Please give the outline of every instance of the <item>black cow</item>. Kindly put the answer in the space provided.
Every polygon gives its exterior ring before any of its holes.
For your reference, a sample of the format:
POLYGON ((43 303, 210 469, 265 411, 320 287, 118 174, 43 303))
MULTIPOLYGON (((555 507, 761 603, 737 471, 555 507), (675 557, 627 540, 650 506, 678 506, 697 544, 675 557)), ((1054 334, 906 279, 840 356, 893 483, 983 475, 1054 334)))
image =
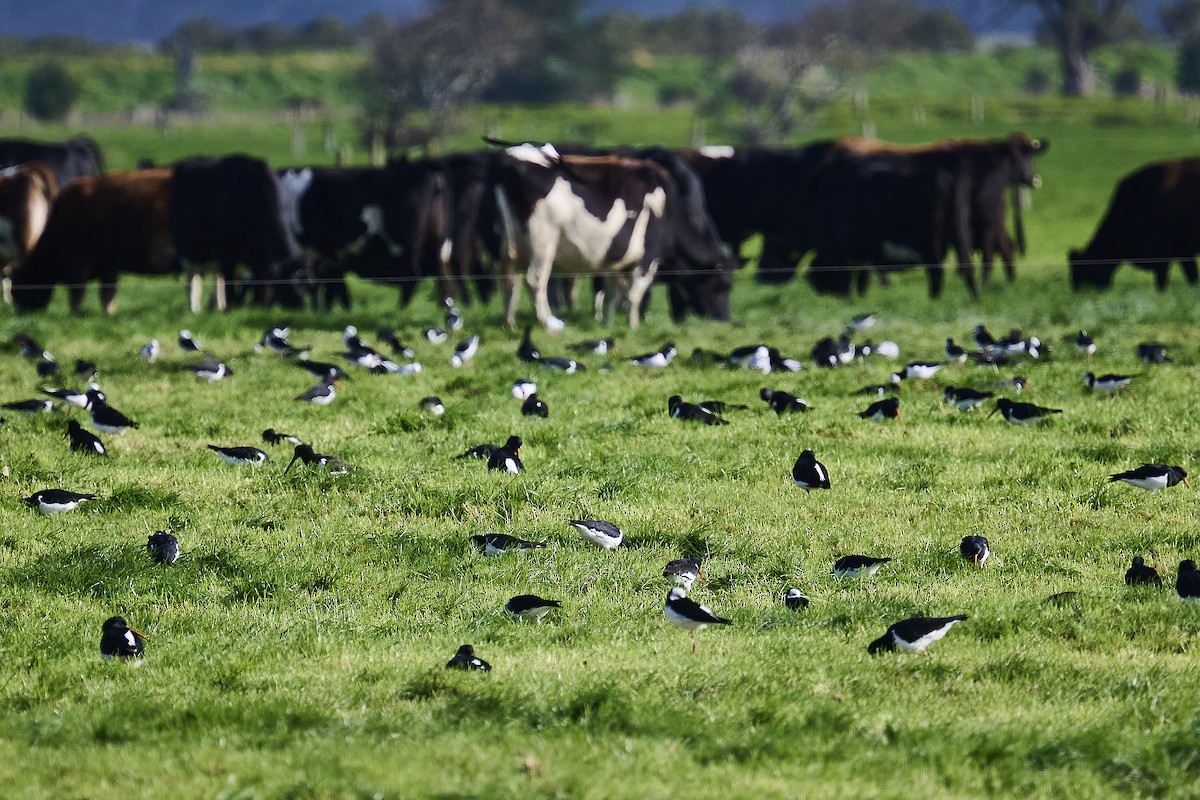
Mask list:
POLYGON ((1104 289, 1110 287, 1116 267, 1124 261, 1154 272, 1156 289, 1162 290, 1166 288, 1169 266, 1174 260, 1179 262, 1189 284, 1196 285, 1198 278, 1196 256, 1200 248, 1200 157, 1162 161, 1145 166, 1122 179, 1117 186, 1105 215, 1087 247, 1082 251, 1073 250, 1069 254, 1071 286, 1075 289, 1089 285, 1104 289))
POLYGON ((244 155, 233 155, 221 158, 197 157, 177 163, 172 170, 170 184, 170 231, 182 269, 193 274, 191 303, 193 312, 200 308, 199 272, 211 264, 219 268, 216 304, 223 310, 226 306, 224 282, 236 278, 236 267, 243 265, 251 271, 251 290, 254 297, 267 306, 278 300, 294 305, 303 301, 303 289, 296 283, 297 273, 304 267, 299 248, 285 214, 286 201, 278 178, 264 161, 244 155))
POLYGON ((98 144, 87 135, 78 135, 69 140, 61 142, 39 142, 23 139, 0 139, 0 169, 39 160, 52 171, 60 189, 79 177, 98 175, 104 171, 104 160, 98 144))
POLYGON ((567 274, 600 274, 606 279, 605 318, 609 324, 619 297, 618 286, 627 283, 630 327, 637 327, 641 302, 661 262, 668 258, 691 269, 705 269, 725 262, 727 254, 708 237, 709 229, 695 229, 695 221, 670 173, 654 161, 616 156, 559 156, 553 148, 522 145, 508 149, 494 160, 495 207, 503 228, 503 253, 509 292, 507 319, 514 326, 519 294, 518 264, 527 264, 526 278, 534 293, 535 309, 540 323, 555 331, 563 325, 551 312, 547 290, 552 268, 567 274))
POLYGON ((55 283, 68 285, 71 311, 80 311, 87 281, 99 279, 101 303, 110 314, 114 312, 118 273, 171 274, 175 253, 168 230, 168 217, 170 172, 164 169, 113 173, 79 178, 62 190, 53 204, 44 231, 32 253, 10 273, 14 305, 23 310, 42 309, 49 303, 55 283))

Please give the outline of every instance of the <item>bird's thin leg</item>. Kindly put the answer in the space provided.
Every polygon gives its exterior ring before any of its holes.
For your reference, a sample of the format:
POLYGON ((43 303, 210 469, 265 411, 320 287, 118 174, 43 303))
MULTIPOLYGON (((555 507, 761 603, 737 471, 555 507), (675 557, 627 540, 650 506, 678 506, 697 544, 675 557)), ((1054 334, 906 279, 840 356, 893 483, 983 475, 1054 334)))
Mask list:
POLYGON ((697 650, 696 636, 695 631, 692 631, 693 647, 693 655, 695 655, 697 650))

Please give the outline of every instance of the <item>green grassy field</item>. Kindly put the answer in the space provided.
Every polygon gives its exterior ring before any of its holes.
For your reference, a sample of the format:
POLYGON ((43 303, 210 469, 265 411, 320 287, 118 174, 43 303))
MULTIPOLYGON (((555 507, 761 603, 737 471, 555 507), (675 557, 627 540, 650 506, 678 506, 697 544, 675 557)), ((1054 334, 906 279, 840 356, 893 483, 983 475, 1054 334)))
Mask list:
MULTIPOLYGON (((449 350, 418 339, 441 315, 429 292, 401 311, 392 288, 355 282, 356 309, 323 314, 244 309, 221 316, 188 314, 182 283, 123 280, 118 317, 69 317, 60 295, 47 314, 21 316, 0 309, 0 343, 27 330, 64 362, 94 359, 110 401, 142 424, 124 437, 104 436, 112 456, 101 462, 67 452, 66 415, 7 416, 1 428, 0 649, 11 669, 0 685, 0 771, 6 795, 20 798, 741 797, 1195 796, 1200 789, 1200 714, 1195 703, 1200 616, 1168 591, 1128 591, 1120 578, 1139 553, 1169 578, 1180 559, 1200 555, 1194 494, 1182 486, 1153 496, 1105 479, 1146 460, 1193 466, 1199 440, 1197 293, 1175 274, 1168 294, 1154 293, 1149 275, 1124 267, 1111 294, 1069 294, 1063 253, 1087 240, 1118 177, 1151 158, 1196 153, 1200 140, 1178 108, 1155 120, 1144 105, 1027 103, 991 112, 974 128, 959 118, 914 126, 903 107, 877 109, 880 135, 900 142, 1022 128, 1052 141, 1027 220, 1031 250, 1013 286, 995 280, 973 304, 953 276, 941 301, 929 301, 917 273, 851 302, 813 296, 801 281, 777 291, 740 275, 733 296, 734 324, 669 324, 661 297, 639 330, 614 329, 623 357, 676 341, 684 357, 660 373, 592 357, 584 375, 547 374, 515 360, 518 335, 503 329, 500 305, 463 307, 484 345, 473 367, 452 370, 449 350), (999 333, 1018 325, 1050 345, 1046 359, 1002 371, 948 366, 938 383, 984 387, 1017 371, 1030 379, 1034 401, 1065 410, 1052 424, 1029 430, 947 408, 933 388, 907 388, 898 424, 862 422, 858 386, 883 381, 895 364, 874 360, 839 370, 767 375, 690 365, 688 353, 767 341, 800 358, 862 310, 879 313, 871 337, 899 342, 903 360, 939 358, 946 336, 964 339, 978 322, 999 333), (334 360, 343 326, 397 326, 426 369, 412 379, 354 374, 332 406, 316 409, 291 400, 313 381, 284 360, 250 350, 265 328, 288 322, 319 359, 334 360), (345 478, 284 469, 291 452, 278 446, 261 470, 225 466, 204 445, 254 444, 266 426, 295 433, 358 467, 345 478), (702 632, 694 658, 688 635, 663 621, 664 563, 682 555, 704 555, 710 580, 692 593, 734 625, 702 632), (907 615, 970 614, 924 657, 866 654, 866 644, 907 615), (1083 327, 1097 338, 1096 372, 1138 373, 1131 393, 1109 400, 1085 392, 1071 338, 1083 327), (119 612, 150 637, 141 666, 100 661, 99 623, 119 612), (525 439, 525 475, 499 476, 452 456, 516 432, 525 439), (666 417, 667 396, 746 403, 723 428, 692 427, 666 417), (214 386, 195 383, 173 341, 184 326, 237 373, 214 386), (70 514, 41 518, 20 499, 49 486, 99 493, 99 500, 70 514), (580 540, 564 521, 582 516, 611 519, 637 546, 607 554, 580 540), (467 539, 488 530, 548 541, 529 556, 483 559, 467 539), (529 591, 564 602, 542 625, 514 623, 501 612, 506 598, 529 591), (790 464, 808 447, 830 468, 833 490, 806 495, 791 484, 790 464), (842 582, 829 574, 834 558, 853 552, 895 559, 870 581, 842 582), (516 377, 536 378, 552 412, 548 420, 522 418, 508 388, 516 377), (811 401, 811 413, 778 419, 756 398, 763 385, 788 390, 811 401), (145 537, 163 528, 179 535, 185 555, 169 569, 149 563, 145 537), (496 668, 490 675, 449 673, 442 664, 466 641, 496 668), (979 571, 956 555, 966 533, 987 535, 995 556, 979 571), (1149 369, 1133 360, 1135 343, 1165 341, 1175 363, 1149 369), (810 609, 792 614, 778 599, 792 585, 811 595, 810 609), (163 340, 164 358, 150 368, 135 353, 153 335, 163 340), (422 416, 417 402, 434 393, 448 404, 444 418, 422 416), (1061 606, 1045 599, 1066 590, 1080 593, 1061 606)), ((602 138, 686 144, 691 115, 578 109, 542 114, 487 109, 505 136, 529 128, 557 133, 596 119, 602 138)), ((165 140, 129 127, 97 130, 113 160, 248 148, 285 162, 289 155, 261 129, 178 126, 165 140)), ((35 396, 35 370, 8 345, 0 357, 3 402, 35 396)), ((579 314, 560 337, 535 337, 548 354, 603 330, 579 314)), ((848 106, 812 135, 855 132, 848 106)))

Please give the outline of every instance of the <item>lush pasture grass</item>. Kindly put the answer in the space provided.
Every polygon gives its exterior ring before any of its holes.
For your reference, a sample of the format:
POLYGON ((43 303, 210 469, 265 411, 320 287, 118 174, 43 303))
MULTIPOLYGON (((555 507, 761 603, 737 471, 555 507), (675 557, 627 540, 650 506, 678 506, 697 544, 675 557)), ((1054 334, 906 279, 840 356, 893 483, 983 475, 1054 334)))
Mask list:
MULTIPOLYGON (((739 276, 732 325, 667 322, 661 297, 639 331, 615 330, 623 357, 676 341, 682 359, 658 374, 593 357, 584 375, 550 375, 518 362, 498 304, 463 309, 484 343, 473 367, 451 370, 449 348, 425 344, 418 331, 440 319, 432 297, 398 311, 392 288, 356 283, 353 313, 239 310, 223 316, 187 314, 181 283, 126 280, 117 318, 67 316, 62 297, 42 316, 0 312, 0 342, 28 330, 68 365, 79 356, 97 361, 109 400, 143 425, 123 437, 104 436, 112 457, 94 461, 67 452, 64 416, 8 417, 1 429, 0 649, 11 669, 0 685, 0 777, 16 797, 691 796, 1194 796, 1199 789, 1200 715, 1194 703, 1200 617, 1168 592, 1127 591, 1120 579, 1138 553, 1170 578, 1179 559, 1200 554, 1194 494, 1182 487, 1154 495, 1105 481, 1110 473, 1150 460, 1194 466, 1198 437, 1196 292, 1175 276, 1171 293, 1154 294, 1149 276, 1124 267, 1109 295, 1068 293, 1062 254, 1087 240, 1118 176, 1151 158, 1195 152, 1197 131, 1181 122, 1098 126, 1079 110, 1018 125, 1052 140, 1028 222, 1031 251, 1014 286, 995 280, 973 304, 953 276, 941 301, 929 301, 916 273, 852 302, 814 297, 800 281, 776 291, 739 276), (861 422, 858 386, 882 381, 894 365, 873 360, 841 370, 765 376, 689 364, 691 348, 723 350, 764 339, 797 356, 865 309, 880 314, 873 338, 898 341, 905 360, 939 358, 946 335, 965 340, 974 324, 1026 328, 1051 346, 1046 360, 1003 371, 948 366, 938 381, 984 387, 1017 371, 1031 379, 1033 400, 1065 411, 1046 427, 1028 430, 946 408, 933 388, 908 387, 898 424, 861 422), (397 326, 427 369, 411 379, 354 375, 328 409, 294 403, 310 377, 277 357, 250 352, 264 328, 285 321, 318 358, 334 359, 343 325, 397 326), (687 635, 663 621, 663 563, 681 555, 704 555, 710 580, 693 594, 735 624, 701 633, 695 658, 687 635), (290 449, 269 447, 273 460, 259 470, 228 468, 203 445, 255 444, 266 426, 295 433, 358 467, 345 478, 284 469, 290 449), (866 643, 907 615, 969 613, 928 656, 866 656, 866 643), (1098 338, 1095 371, 1139 373, 1131 393, 1109 400, 1085 392, 1071 339, 1082 326, 1098 338), (97 652, 100 622, 119 612, 150 637, 144 665, 102 663, 97 652), (501 477, 452 456, 515 432, 525 438, 526 475, 501 477), (724 428, 693 427, 666 418, 667 396, 747 403, 724 428), (237 373, 217 385, 196 384, 172 342, 184 326, 237 373), (472 552, 467 536, 492 530, 548 540, 548 548, 525 556, 488 560, 472 552), (564 520, 592 515, 620 523, 637 546, 606 554, 579 540, 564 520), (50 485, 101 494, 74 514, 40 518, 19 499, 50 485), (806 495, 791 485, 789 466, 807 446, 830 468, 834 489, 806 495), (507 597, 529 591, 564 601, 541 625, 512 623, 500 611, 507 597), (896 559, 868 582, 839 582, 828 573, 834 558, 854 552, 896 559), (522 419, 508 389, 518 376, 538 379, 550 419, 522 419), (813 403, 809 414, 778 419, 756 398, 762 385, 791 390, 813 403), (143 545, 158 528, 178 534, 185 556, 170 569, 150 564, 143 545), (466 641, 496 667, 491 675, 449 673, 441 666, 466 641), (961 561, 955 546, 969 532, 989 536, 995 557, 980 571, 961 561), (1175 363, 1150 369, 1134 362, 1133 346, 1141 340, 1166 341, 1175 363), (813 597, 808 611, 792 614, 778 600, 794 584, 813 597), (148 368, 135 353, 153 335, 163 340, 164 358, 148 368), (444 418, 422 416, 416 403, 430 393, 447 401, 444 418), (1057 592, 1079 592, 1059 605, 1045 600, 1057 592)), ((34 397, 35 373, 9 346, 0 360, 3 401, 34 397)), ((562 337, 536 336, 544 353, 602 331, 579 314, 562 337)), ((963 131, 893 124, 879 133, 903 142, 963 131)), ((978 133, 1006 133, 1014 120, 989 118, 978 133)))

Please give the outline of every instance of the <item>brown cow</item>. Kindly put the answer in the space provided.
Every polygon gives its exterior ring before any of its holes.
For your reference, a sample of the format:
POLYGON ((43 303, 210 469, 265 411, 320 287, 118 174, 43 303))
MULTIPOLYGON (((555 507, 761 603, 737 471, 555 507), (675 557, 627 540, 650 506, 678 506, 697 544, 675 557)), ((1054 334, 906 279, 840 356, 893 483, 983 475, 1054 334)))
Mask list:
POLYGON ((0 268, 24 259, 35 246, 45 227, 51 205, 57 192, 57 183, 52 171, 40 162, 31 162, 0 171, 0 268))
POLYGON ((170 169, 151 169, 78 178, 63 189, 54 203, 43 234, 30 255, 11 272, 12 298, 19 310, 36 310, 48 306, 55 283, 68 286, 71 311, 79 312, 88 280, 99 279, 101 304, 110 315, 115 309, 116 282, 120 271, 142 274, 167 274, 172 271, 175 254, 168 228, 170 169))

